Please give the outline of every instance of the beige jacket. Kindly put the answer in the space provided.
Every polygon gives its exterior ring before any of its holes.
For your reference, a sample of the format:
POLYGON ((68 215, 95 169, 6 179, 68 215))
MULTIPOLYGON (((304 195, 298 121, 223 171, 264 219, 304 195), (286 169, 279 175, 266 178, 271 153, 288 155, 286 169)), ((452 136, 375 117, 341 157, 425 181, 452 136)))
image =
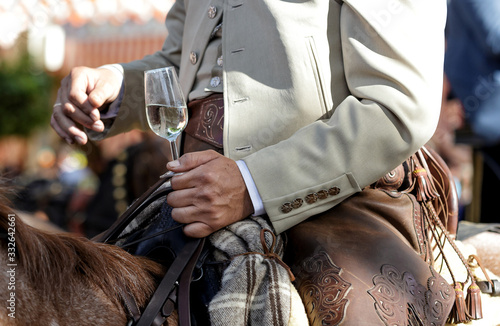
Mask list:
POLYGON ((435 130, 440 110, 443 71, 445 0, 346 0, 342 6, 335 0, 177 0, 167 17, 168 36, 162 50, 141 60, 123 65, 125 72, 125 92, 119 114, 109 130, 108 136, 136 127, 147 128, 144 106, 143 70, 172 65, 177 66, 184 93, 189 93, 211 32, 223 16, 224 98, 225 102, 224 151, 227 157, 245 161, 255 182, 267 213, 277 232, 283 231, 311 216, 327 210, 374 181, 399 164, 427 142, 435 130))

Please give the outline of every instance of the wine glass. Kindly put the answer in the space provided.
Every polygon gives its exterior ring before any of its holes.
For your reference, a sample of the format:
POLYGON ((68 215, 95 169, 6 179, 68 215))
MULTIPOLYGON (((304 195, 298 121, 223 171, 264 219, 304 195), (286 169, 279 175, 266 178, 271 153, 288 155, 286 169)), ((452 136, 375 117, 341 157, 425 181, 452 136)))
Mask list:
POLYGON ((186 104, 174 67, 165 67, 156 69, 145 71, 144 76, 145 98, 146 112, 148 123, 153 132, 159 136, 168 140, 170 144, 173 160, 177 160, 179 157, 176 140, 186 126, 188 121, 188 116, 186 104))

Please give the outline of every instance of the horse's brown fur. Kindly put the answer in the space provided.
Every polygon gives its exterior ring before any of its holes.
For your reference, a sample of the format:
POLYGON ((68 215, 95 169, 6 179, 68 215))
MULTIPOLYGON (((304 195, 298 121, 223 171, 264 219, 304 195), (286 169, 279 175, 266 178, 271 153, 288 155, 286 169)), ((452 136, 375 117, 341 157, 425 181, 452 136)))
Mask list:
POLYGON ((8 214, 16 214, 8 205, 5 197, 0 193, 0 266, 2 270, 0 276, 0 325, 118 325, 122 326, 126 324, 125 313, 118 289, 128 291, 136 300, 140 307, 144 306, 155 289, 157 277, 164 273, 161 266, 147 259, 132 256, 121 249, 111 245, 95 243, 87 239, 68 234, 54 234, 35 229, 25 224, 17 216, 15 220, 15 234, 16 262, 14 291, 9 273, 7 246, 12 239, 5 236, 9 232, 8 214), (8 308, 7 300, 15 296, 15 315, 8 308))

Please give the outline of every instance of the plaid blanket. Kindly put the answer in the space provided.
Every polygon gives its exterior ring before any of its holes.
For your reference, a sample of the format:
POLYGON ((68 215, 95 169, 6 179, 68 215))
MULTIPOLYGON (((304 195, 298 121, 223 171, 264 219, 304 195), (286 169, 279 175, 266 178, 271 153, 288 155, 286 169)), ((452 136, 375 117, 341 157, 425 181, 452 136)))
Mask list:
POLYGON ((251 217, 227 227, 208 237, 215 248, 214 257, 219 261, 230 260, 230 265, 224 270, 221 289, 211 301, 209 307, 211 324, 216 326, 229 325, 254 325, 265 326, 288 325, 291 311, 291 273, 281 260, 284 249, 281 237, 275 237, 268 223, 262 217, 251 217))
MULTIPOLYGON (((213 255, 218 262, 230 262, 223 274, 221 289, 210 302, 209 309, 211 324, 216 326, 239 325, 275 326, 280 325, 307 325, 307 318, 300 297, 291 282, 289 269, 281 260, 284 250, 284 246, 281 236, 277 237, 271 232, 272 228, 267 221, 260 217, 251 217, 233 224, 212 234, 208 239, 214 248, 213 255)), ((140 213, 126 228, 120 235, 117 245, 122 245, 130 241, 134 241, 137 232, 141 238, 154 235, 173 226, 175 222, 170 217, 171 208, 165 202, 164 198, 159 198, 140 213)), ((143 254, 163 240, 161 236, 140 242, 135 251, 136 254, 143 254)))

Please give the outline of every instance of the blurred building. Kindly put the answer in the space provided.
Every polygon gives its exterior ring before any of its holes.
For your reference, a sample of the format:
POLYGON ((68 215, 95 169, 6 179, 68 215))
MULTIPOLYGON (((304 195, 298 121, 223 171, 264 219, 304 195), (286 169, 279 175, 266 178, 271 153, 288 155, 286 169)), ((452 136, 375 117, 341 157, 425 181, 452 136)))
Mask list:
POLYGON ((59 75, 65 75, 71 67, 82 65, 94 67, 107 63, 132 61, 160 49, 166 36, 166 31, 163 24, 164 19, 173 2, 162 0, 1 0, 0 8, 0 49, 5 50, 14 47, 23 37, 30 53, 44 70, 59 75))
MULTIPOLYGON (((20 190, 15 203, 16 208, 57 225, 61 228, 80 233, 92 234, 106 228, 127 205, 147 188, 164 170, 166 161, 162 149, 168 150, 168 143, 142 133, 133 132, 101 142, 80 147, 67 145, 52 131, 47 120, 47 127, 27 135, 0 135, 0 176, 9 177, 20 190), (133 160, 137 153, 141 153, 140 160, 133 160)), ((165 17, 174 0, 0 0, 0 62, 6 62, 7 66, 19 66, 19 62, 27 51, 30 55, 29 64, 20 64, 29 81, 44 72, 54 77, 53 84, 43 86, 43 90, 34 91, 36 100, 42 103, 39 91, 47 93, 53 100, 45 100, 43 109, 50 115, 60 79, 67 75, 71 68, 77 66, 97 67, 103 64, 125 62, 141 58, 160 49, 167 34, 164 24, 165 17)), ((25 109, 23 103, 14 107, 3 106, 7 113, 25 109)), ((21 83, 9 79, 10 84, 21 83)), ((27 118, 19 115, 20 120, 27 118)))

